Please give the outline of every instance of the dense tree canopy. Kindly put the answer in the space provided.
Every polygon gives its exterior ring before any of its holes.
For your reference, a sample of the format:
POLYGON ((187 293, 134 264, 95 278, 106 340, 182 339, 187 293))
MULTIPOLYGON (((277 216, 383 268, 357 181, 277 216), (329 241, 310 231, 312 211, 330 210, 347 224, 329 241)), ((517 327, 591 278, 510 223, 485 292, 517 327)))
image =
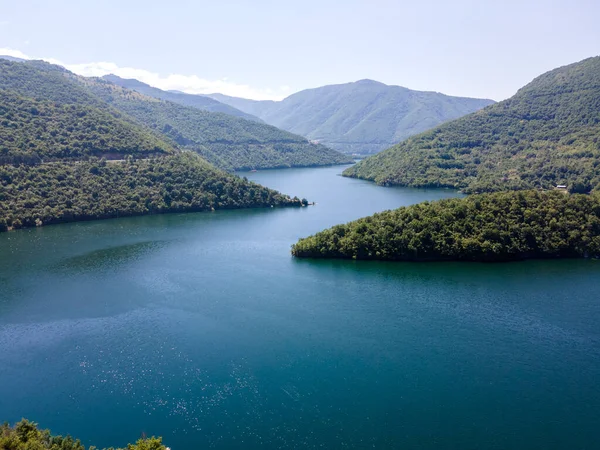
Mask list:
POLYGON ((485 192, 503 190, 537 188, 551 188, 559 184, 566 184, 573 191, 587 191, 600 188, 600 56, 551 71, 537 78, 509 99, 411 138, 377 155, 368 158, 345 171, 343 175, 371 180, 384 185, 426 186, 459 188, 467 192, 485 192))
MULTIPOLYGON (((86 448, 80 441, 68 436, 64 437, 51 434, 50 430, 40 430, 36 424, 25 419, 23 419, 12 427, 6 423, 0 426, 0 450, 86 450, 86 448)), ((126 448, 121 448, 117 449, 111 448, 104 450, 168 450, 163 444, 161 438, 152 437, 140 439, 134 444, 128 444, 126 448)), ((89 450, 96 450, 96 447, 89 447, 89 450)))
POLYGON ((52 65, 42 61, 13 62, 0 58, 0 89, 8 91, 36 100, 52 102, 59 104, 75 104, 91 106, 102 108, 107 108, 106 104, 96 97, 83 86, 72 82, 68 76, 70 72, 60 66, 52 65))
POLYGON ((125 216, 177 212, 203 211, 219 209, 245 208, 279 206, 301 206, 300 200, 294 199, 216 168, 191 152, 185 152, 173 156, 160 158, 109 162, 102 160, 83 161, 75 163, 59 162, 30 166, 0 165, 0 232, 9 229, 72 221, 98 219, 125 216))
POLYGON ((97 107, 77 104, 62 104, 51 101, 33 100, 8 91, 0 90, 0 164, 19 163, 27 163, 32 164, 43 161, 78 158, 89 156, 107 156, 120 159, 127 155, 145 156, 172 153, 176 150, 172 145, 157 138, 152 134, 97 107))
POLYGON ((377 214, 343 225, 339 225, 299 241, 292 249, 292 255, 299 257, 420 261, 443 260, 482 261, 504 261, 532 258, 579 257, 600 257, 600 194, 586 195, 554 191, 547 192, 533 191, 511 191, 488 194, 480 194, 461 199, 452 199, 423 203, 377 214))

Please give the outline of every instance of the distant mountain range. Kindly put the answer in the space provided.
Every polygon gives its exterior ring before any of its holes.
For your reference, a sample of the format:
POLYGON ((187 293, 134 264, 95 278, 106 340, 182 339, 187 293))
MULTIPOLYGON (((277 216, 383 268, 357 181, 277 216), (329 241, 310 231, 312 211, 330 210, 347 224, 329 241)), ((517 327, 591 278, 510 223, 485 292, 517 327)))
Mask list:
POLYGON ((468 114, 493 103, 493 100, 454 97, 434 92, 414 91, 400 86, 389 86, 379 82, 370 80, 362 80, 351 83, 327 86, 302 91, 292 95, 281 101, 258 101, 232 97, 220 94, 212 94, 207 96, 261 119, 270 124, 319 142, 327 146, 348 154, 370 154, 378 152, 414 135, 445 122, 468 114))
POLYGON ((125 88, 134 90, 148 96, 211 112, 216 112, 223 113, 263 123, 263 121, 257 117, 244 112, 229 105, 205 96, 188 94, 178 91, 165 91, 151 86, 135 79, 125 79, 111 74, 103 77, 102 78, 112 83, 125 88))
POLYGON ((387 185, 447 187, 463 189, 467 192, 479 192, 535 188, 550 189, 563 184, 572 192, 586 192, 600 189, 600 57, 595 57, 552 70, 538 77, 522 88, 511 98, 413 137, 385 151, 364 160, 345 171, 344 175, 371 180, 387 185))
MULTIPOLYGON (((154 87, 135 79, 127 79, 111 74, 101 78, 120 87, 133 90, 150 97, 205 111, 222 113, 260 123, 266 123, 303 137, 346 154, 367 155, 379 152, 411 136, 427 130, 444 122, 458 118, 494 103, 492 100, 454 97, 434 92, 415 91, 399 86, 390 86, 368 79, 346 84, 325 86, 296 93, 281 101, 260 101, 233 97, 221 94, 199 95, 189 94, 174 90, 166 91, 154 87)), ((22 62, 19 58, 0 57, 22 62)))
MULTIPOLYGON (((194 151, 219 168, 230 170, 241 170, 315 166, 334 164, 351 163, 351 158, 320 144, 311 143, 304 137, 284 131, 273 126, 222 113, 211 112, 167 100, 161 100, 115 84, 104 78, 93 78, 75 77, 99 98, 137 120, 183 149, 188 149, 194 151)), ((153 93, 157 96, 168 93, 151 87, 153 93)))
MULTIPOLYGON (((0 89, 5 89, 26 97, 61 103, 69 103, 82 107, 92 107, 103 111, 110 106, 111 111, 124 113, 125 120, 136 125, 142 124, 164 143, 165 138, 172 146, 194 151, 219 168, 230 170, 300 167, 347 163, 351 162, 350 158, 322 145, 309 142, 306 138, 279 129, 273 126, 224 113, 210 112, 200 108, 160 99, 171 95, 180 98, 189 97, 191 103, 195 97, 201 102, 219 103, 201 96, 172 94, 133 80, 124 80, 130 85, 152 92, 152 97, 101 78, 87 78, 76 75, 61 67, 41 61, 4 62, 0 67, 0 89)), ((63 158, 74 152, 74 156, 132 153, 141 152, 148 154, 155 153, 154 146, 136 139, 129 152, 126 147, 109 152, 102 150, 107 145, 95 145, 73 144, 64 136, 60 139, 43 137, 30 144, 25 152, 31 157, 33 147, 41 158, 63 158), (55 141, 63 144, 55 145, 55 141)), ((42 122, 27 117, 27 127, 21 125, 17 128, 27 141, 40 134, 26 131, 42 122)), ((83 120, 79 124, 67 110, 60 112, 58 123, 71 123, 79 129, 91 119, 83 120), (68 119, 63 120, 62 114, 70 115, 68 119)), ((117 137, 126 144, 123 132, 113 133, 117 123, 108 125, 109 130, 103 139, 105 143, 117 137)), ((22 153, 21 148, 17 147, 1 157, 12 160, 22 153)), ((99 121, 123 121, 122 118, 97 116, 99 121)), ((52 105, 48 105, 44 109, 49 112, 52 105)), ((155 145, 163 149, 163 145, 155 145)))

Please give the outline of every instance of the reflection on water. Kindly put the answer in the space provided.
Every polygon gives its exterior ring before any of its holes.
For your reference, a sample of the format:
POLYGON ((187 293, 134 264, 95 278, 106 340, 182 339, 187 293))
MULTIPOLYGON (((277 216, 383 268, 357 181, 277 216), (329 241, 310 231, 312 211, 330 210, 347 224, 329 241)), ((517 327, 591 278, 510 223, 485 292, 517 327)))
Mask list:
POLYGON ((80 255, 68 257, 49 267, 50 270, 71 274, 90 271, 118 270, 120 266, 131 264, 147 256, 149 252, 156 251, 163 247, 167 241, 146 241, 93 250, 80 255))

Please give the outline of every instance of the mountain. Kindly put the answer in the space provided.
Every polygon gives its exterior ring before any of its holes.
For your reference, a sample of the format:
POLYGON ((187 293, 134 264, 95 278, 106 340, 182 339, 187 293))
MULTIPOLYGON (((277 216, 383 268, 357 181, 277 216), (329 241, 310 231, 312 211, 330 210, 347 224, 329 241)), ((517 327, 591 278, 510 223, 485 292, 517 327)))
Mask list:
POLYGON ((42 101, 24 97, 9 91, 0 91, 0 163, 30 163, 88 157, 92 156, 111 159, 122 159, 129 154, 139 157, 157 156, 176 152, 174 146, 106 111, 86 105, 61 105, 51 101, 42 101))
POLYGON ((213 113, 144 95, 136 91, 124 88, 102 79, 80 77, 59 66, 49 64, 42 61, 31 61, 21 64, 0 60, 0 89, 11 90, 18 94, 53 102, 91 106, 98 108, 144 129, 170 145, 195 151, 220 168, 230 170, 317 166, 352 162, 349 158, 321 145, 311 143, 304 138, 278 129, 272 126, 220 113, 213 113))
POLYGON ((218 167, 229 170, 257 169, 313 166, 348 163, 352 162, 350 158, 319 144, 312 143, 302 137, 279 129, 273 126, 219 113, 214 113, 168 101, 160 100, 122 87, 103 79, 77 77, 78 81, 90 91, 110 105, 137 120, 156 132, 161 134, 180 147, 194 151, 218 167))
MULTIPOLYGON (((193 152, 183 151, 169 139, 105 102, 86 87, 80 78, 62 68, 42 62, 18 63, 0 59, 0 231, 17 228, 81 220, 87 220, 134 215, 238 208, 284 206, 300 206, 305 203, 218 169, 193 152)), ((126 95, 160 104, 164 102, 127 90, 126 95)), ((223 115, 249 124, 254 122, 223 115)), ((189 108, 196 113, 212 114, 189 108)))
POLYGON ((477 192, 534 188, 548 189, 565 184, 572 192, 585 192, 600 187, 600 57, 594 57, 544 73, 521 89, 511 98, 408 139, 390 149, 368 158, 345 171, 343 175, 371 180, 380 184, 421 187, 428 186, 458 188, 468 192, 477 192))
POLYGON ((79 159, 86 157, 105 157, 109 159, 121 159, 128 155, 143 157, 164 155, 176 152, 175 146, 148 130, 141 127, 134 121, 101 101, 78 84, 68 80, 62 70, 56 70, 45 63, 17 63, 0 60, 0 163, 32 163, 44 161, 79 159))
POLYGON ((6 55, 0 55, 0 59, 2 59, 14 62, 23 62, 27 61, 27 60, 20 58, 15 57, 6 55))
POLYGON ((234 97, 218 93, 208 94, 207 97, 212 98, 222 103, 230 105, 240 110, 242 110, 257 117, 268 114, 269 110, 277 108, 281 102, 269 100, 256 100, 234 97))
POLYGON ((214 93, 210 97, 254 115, 275 126, 306 137, 345 153, 370 154, 380 151, 411 136, 450 120, 463 116, 494 102, 489 100, 453 97, 433 92, 420 92, 397 86, 390 86, 371 80, 362 80, 352 83, 326 86, 302 91, 292 95, 279 102, 249 100, 230 97, 214 93))
POLYGON ((339 225, 299 241, 292 249, 293 255, 298 257, 412 261, 456 260, 461 261, 505 261, 538 258, 600 257, 600 195, 567 194, 562 192, 516 191, 474 195, 461 199, 452 199, 423 203, 391 211, 387 211, 343 225, 339 225))
POLYGON ((148 96, 172 102, 210 112, 218 112, 259 122, 263 122, 259 118, 228 105, 213 99, 205 96, 188 94, 177 91, 164 91, 134 79, 125 79, 112 74, 101 77, 112 83, 125 88, 134 90, 148 96))

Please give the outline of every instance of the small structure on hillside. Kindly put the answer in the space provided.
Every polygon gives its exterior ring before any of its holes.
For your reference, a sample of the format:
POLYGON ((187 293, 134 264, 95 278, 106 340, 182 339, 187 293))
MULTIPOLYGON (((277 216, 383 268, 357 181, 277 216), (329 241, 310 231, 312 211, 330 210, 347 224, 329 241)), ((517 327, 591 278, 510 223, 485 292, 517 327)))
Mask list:
POLYGON ((557 185, 556 188, 558 190, 567 190, 567 185, 557 185))

